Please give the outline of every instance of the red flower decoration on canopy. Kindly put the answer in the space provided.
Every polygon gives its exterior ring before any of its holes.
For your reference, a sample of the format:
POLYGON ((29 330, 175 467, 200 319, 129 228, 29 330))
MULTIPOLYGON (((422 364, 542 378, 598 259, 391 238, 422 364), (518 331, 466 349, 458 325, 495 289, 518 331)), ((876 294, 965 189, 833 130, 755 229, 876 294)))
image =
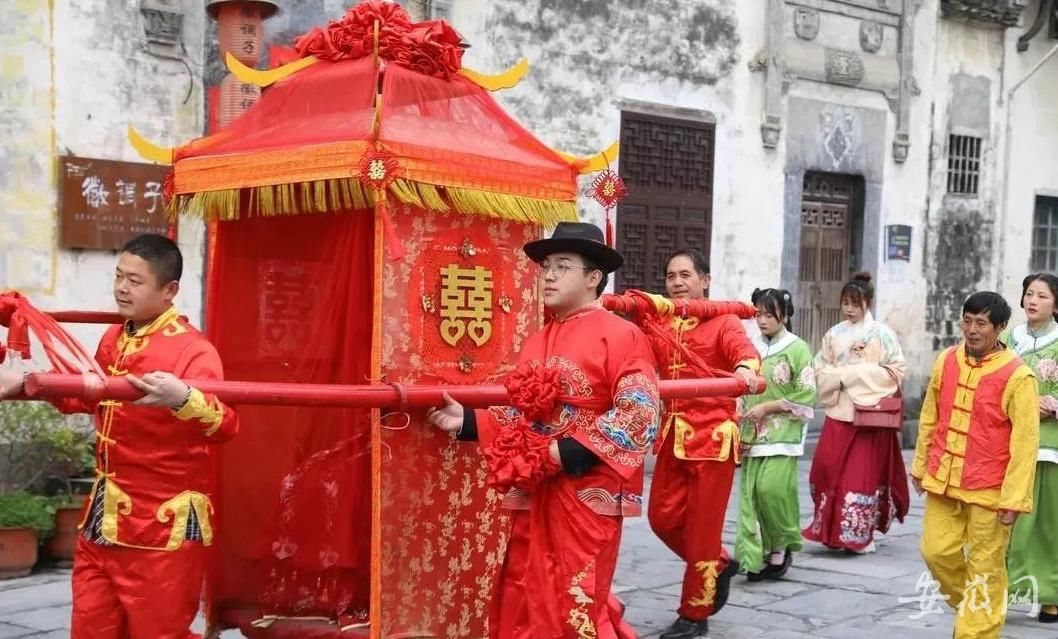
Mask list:
POLYGON ((378 52, 381 58, 430 76, 447 78, 460 69, 463 52, 462 37, 443 20, 435 20, 413 23, 408 12, 397 3, 369 0, 350 9, 340 21, 331 21, 325 29, 315 28, 295 40, 295 49, 300 57, 314 56, 332 62, 362 58, 373 54, 375 22, 379 24, 378 52))
POLYGON ((452 73, 457 72, 461 67, 461 62, 464 50, 461 46, 462 38, 448 23, 442 20, 433 20, 417 23, 404 35, 401 47, 395 52, 394 63, 426 75, 448 79, 452 73))
POLYGON ((593 182, 587 194, 597 201, 608 211, 616 207, 628 194, 628 190, 623 179, 611 170, 607 169, 598 175, 593 182))
POLYGON ((398 175, 400 168, 397 159, 391 154, 380 148, 371 148, 366 151, 362 157, 356 174, 362 183, 381 192, 385 191, 389 185, 398 175))

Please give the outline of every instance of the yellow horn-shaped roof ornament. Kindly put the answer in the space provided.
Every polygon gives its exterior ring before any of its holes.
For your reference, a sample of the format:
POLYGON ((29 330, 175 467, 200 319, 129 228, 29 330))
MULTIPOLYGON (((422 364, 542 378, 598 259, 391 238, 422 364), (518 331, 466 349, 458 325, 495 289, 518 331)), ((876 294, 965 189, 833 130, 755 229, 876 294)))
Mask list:
POLYGON ((529 69, 528 59, 522 58, 513 66, 502 73, 491 75, 486 75, 465 67, 461 69, 459 73, 481 87, 489 91, 496 91, 515 87, 527 73, 529 69))
POLYGON ((172 164, 174 155, 174 148, 170 148, 162 147, 151 142, 142 136, 131 124, 128 128, 128 138, 132 146, 144 159, 161 164, 172 164))
POLYGON ((619 142, 615 140, 612 144, 602 151, 593 155, 583 157, 565 153, 556 150, 556 153, 570 164, 580 166, 579 172, 583 174, 597 172, 605 170, 617 157, 619 153, 619 142))
POLYGON ((230 72, 241 82, 255 85, 262 88, 267 87, 303 69, 313 65, 319 61, 315 56, 308 56, 270 70, 259 70, 249 67, 242 63, 228 51, 225 56, 225 63, 230 72))

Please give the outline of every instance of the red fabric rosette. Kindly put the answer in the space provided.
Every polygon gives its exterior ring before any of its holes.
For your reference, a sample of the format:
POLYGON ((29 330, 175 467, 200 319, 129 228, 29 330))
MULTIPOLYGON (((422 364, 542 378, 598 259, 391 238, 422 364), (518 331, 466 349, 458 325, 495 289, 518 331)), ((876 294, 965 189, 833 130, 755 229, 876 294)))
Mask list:
POLYGON ((315 28, 295 40, 295 49, 300 57, 312 56, 333 62, 348 59, 359 59, 371 54, 374 46, 374 24, 379 22, 379 50, 381 58, 388 59, 401 42, 404 34, 413 26, 410 17, 404 8, 395 3, 371 0, 352 7, 340 21, 331 21, 325 29, 315 28))
POLYGON ((325 29, 317 27, 296 39, 294 47, 300 57, 314 56, 332 62, 362 58, 372 54, 374 47, 374 24, 379 23, 379 56, 383 59, 429 76, 447 79, 460 70, 463 53, 462 36, 443 20, 430 20, 413 24, 408 13, 398 4, 376 0, 370 0, 351 8, 340 21, 331 21, 325 29))
POLYGON ((537 362, 533 362, 528 365, 524 364, 511 373, 504 383, 511 399, 511 405, 518 409, 529 422, 546 422, 551 420, 560 391, 558 371, 544 366, 537 362))
POLYGON ((557 472, 559 465, 551 456, 550 449, 551 438, 532 432, 530 423, 523 419, 515 425, 502 429, 490 446, 481 448, 489 470, 488 483, 498 491, 505 492, 514 487, 529 490, 545 478, 557 472))
POLYGON ((392 59, 395 63, 425 75, 447 79, 461 68, 461 62, 464 51, 461 46, 462 38, 452 27, 442 20, 432 20, 418 23, 404 34, 399 48, 392 59))

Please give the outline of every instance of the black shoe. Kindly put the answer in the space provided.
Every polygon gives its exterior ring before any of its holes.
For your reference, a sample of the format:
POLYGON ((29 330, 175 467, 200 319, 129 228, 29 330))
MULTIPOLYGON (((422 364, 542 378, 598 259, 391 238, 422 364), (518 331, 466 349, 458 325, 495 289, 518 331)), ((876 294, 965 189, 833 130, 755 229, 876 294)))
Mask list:
POLYGON ((792 564, 792 554, 789 550, 785 550, 784 559, 782 564, 777 565, 769 564, 760 572, 762 579, 775 580, 779 580, 783 578, 792 564))
POLYGON ((1038 616, 1038 621, 1041 623, 1058 623, 1058 614, 1046 612, 1041 610, 1038 616))
POLYGON ((760 572, 748 572, 746 575, 747 581, 752 582, 759 582, 765 580, 765 576, 760 572))
POLYGON ((674 623, 659 636, 659 639, 696 639, 700 637, 705 637, 708 633, 708 620, 697 621, 693 621, 680 616, 674 623))
POLYGON ((737 574, 740 564, 736 559, 730 559, 727 566, 719 575, 717 579, 716 590, 713 613, 714 615, 720 611, 726 604, 730 593, 730 586, 732 578, 737 574))

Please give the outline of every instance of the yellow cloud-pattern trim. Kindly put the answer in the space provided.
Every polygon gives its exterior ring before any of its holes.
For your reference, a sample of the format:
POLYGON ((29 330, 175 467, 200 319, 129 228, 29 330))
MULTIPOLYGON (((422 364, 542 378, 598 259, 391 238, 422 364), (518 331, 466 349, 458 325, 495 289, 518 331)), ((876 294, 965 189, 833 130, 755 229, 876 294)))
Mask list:
POLYGON ((234 57, 231 52, 226 52, 225 62, 228 69, 237 79, 244 83, 253 84, 262 88, 267 87, 300 71, 316 63, 320 60, 314 56, 305 57, 276 68, 267 70, 258 70, 247 66, 234 57))
POLYGON ((193 508, 201 533, 203 545, 210 545, 213 537, 211 518, 213 507, 209 498, 204 494, 193 491, 184 491, 162 504, 156 511, 156 519, 161 523, 166 524, 172 522, 171 533, 165 549, 170 551, 178 548, 185 542, 187 526, 190 515, 193 508))
POLYGON ((619 141, 615 141, 602 151, 590 156, 581 157, 555 150, 556 153, 571 165, 577 165, 581 174, 597 172, 605 170, 611 162, 615 161, 619 154, 619 141))
POLYGON ((130 143, 140 156, 147 160, 157 163, 169 165, 173 163, 174 151, 172 147, 166 148, 149 141, 145 138, 131 125, 129 125, 127 135, 130 143))
POLYGON ((193 387, 187 402, 179 411, 174 411, 174 415, 181 420, 197 420, 205 424, 204 434, 208 436, 212 435, 219 429, 224 417, 224 409, 216 399, 207 400, 204 394, 193 387))
POLYGON ((505 71, 498 74, 484 74, 465 67, 460 70, 459 74, 467 78, 479 86, 489 91, 495 91, 513 88, 522 80, 529 70, 528 59, 522 58, 516 64, 505 71))
POLYGON ((108 541, 118 544, 118 517, 131 515, 132 509, 132 498, 120 488, 111 475, 104 478, 103 515, 101 526, 102 536, 108 541))

